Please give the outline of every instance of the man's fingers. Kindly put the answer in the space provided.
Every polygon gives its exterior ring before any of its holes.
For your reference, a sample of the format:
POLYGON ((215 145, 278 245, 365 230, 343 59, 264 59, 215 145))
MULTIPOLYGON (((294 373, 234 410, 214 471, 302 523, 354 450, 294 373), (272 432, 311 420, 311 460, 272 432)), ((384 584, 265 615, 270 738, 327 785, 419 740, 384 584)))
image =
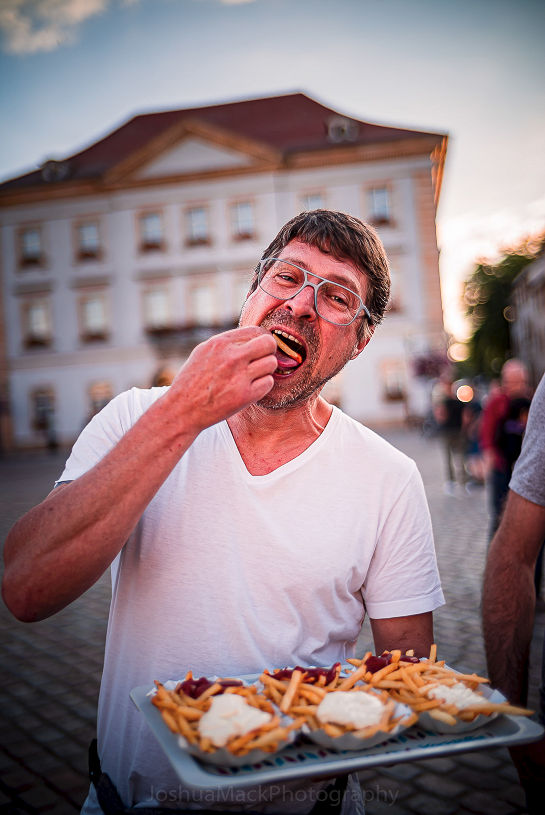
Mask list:
POLYGON ((274 381, 273 376, 269 374, 253 381, 250 386, 251 402, 256 402, 263 398, 274 386, 274 381))
POLYGON ((262 336, 272 336, 270 332, 260 326, 246 326, 246 327, 231 329, 222 333, 220 336, 225 338, 230 341, 241 342, 246 342, 254 338, 262 336))
POLYGON ((268 331, 264 333, 247 340, 245 350, 247 353, 249 360, 255 360, 266 356, 267 355, 275 355, 277 348, 277 344, 273 337, 268 331))
POLYGON ((269 374, 273 374, 277 367, 277 361, 275 356, 270 354, 259 358, 249 363, 248 370, 251 382, 269 374))

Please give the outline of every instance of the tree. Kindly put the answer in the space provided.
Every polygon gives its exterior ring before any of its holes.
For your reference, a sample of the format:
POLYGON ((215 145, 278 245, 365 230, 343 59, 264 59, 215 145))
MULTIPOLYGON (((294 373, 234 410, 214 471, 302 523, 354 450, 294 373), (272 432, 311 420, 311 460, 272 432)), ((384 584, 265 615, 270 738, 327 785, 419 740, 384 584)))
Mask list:
POLYGON ((474 375, 481 374, 490 377, 497 377, 503 364, 511 355, 511 342, 509 324, 513 319, 512 307, 510 305, 511 289, 513 282, 527 264, 534 260, 545 245, 545 232, 540 235, 528 238, 516 247, 503 251, 501 259, 495 263, 490 263, 484 260, 479 263, 464 284, 464 301, 472 329, 468 343, 469 355, 464 367, 474 375))

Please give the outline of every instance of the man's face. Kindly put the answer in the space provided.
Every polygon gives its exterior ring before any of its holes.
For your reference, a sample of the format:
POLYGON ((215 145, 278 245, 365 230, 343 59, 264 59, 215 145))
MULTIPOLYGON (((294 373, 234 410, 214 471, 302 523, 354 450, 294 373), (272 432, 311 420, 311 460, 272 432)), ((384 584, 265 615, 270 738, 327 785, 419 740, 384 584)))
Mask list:
MULTIPOLYGON (((303 360, 300 364, 293 358, 279 349, 277 353, 278 367, 274 375, 275 386, 259 404, 270 409, 282 408, 303 402, 320 390, 326 382, 342 369, 348 360, 358 355, 369 340, 356 340, 360 317, 347 326, 334 325, 322 319, 315 311, 314 290, 308 285, 290 300, 280 301, 267 294, 259 287, 248 297, 243 307, 239 326, 260 325, 273 333, 282 332, 280 339, 300 354, 303 360)), ((301 241, 293 240, 279 254, 279 258, 293 263, 307 270, 310 280, 316 283, 321 282, 313 274, 332 280, 351 289, 360 295, 365 304, 367 284, 363 276, 350 261, 340 261, 301 241)))
POLYGON ((507 363, 502 371, 502 387, 504 391, 509 397, 513 398, 520 395, 524 395, 528 387, 528 379, 526 370, 523 365, 513 361, 511 364, 507 363))

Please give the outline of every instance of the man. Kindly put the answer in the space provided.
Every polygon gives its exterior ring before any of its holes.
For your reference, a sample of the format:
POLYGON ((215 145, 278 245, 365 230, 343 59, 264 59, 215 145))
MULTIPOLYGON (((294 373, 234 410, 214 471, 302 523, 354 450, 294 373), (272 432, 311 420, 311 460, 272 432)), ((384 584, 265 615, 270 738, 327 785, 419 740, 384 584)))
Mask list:
MULTIPOLYGON (((342 414, 319 395, 324 384, 365 348, 385 310, 389 293, 388 263, 375 231, 349 215, 322 210, 300 214, 286 224, 263 254, 241 313, 239 326, 196 347, 170 387, 146 391, 135 389, 114 399, 89 425, 72 450, 58 488, 15 526, 6 543, 5 602, 21 620, 35 620, 61 609, 89 587, 112 564, 113 593, 98 714, 98 744, 102 768, 114 782, 125 807, 178 793, 179 806, 198 806, 202 798, 182 788, 128 696, 132 687, 181 676, 190 668, 196 676, 253 673, 287 664, 328 665, 351 654, 366 611, 370 617, 377 652, 395 647, 427 654, 433 638, 432 611, 443 602, 423 487, 414 463, 367 429, 342 414)), ((270 812, 310 812, 324 783, 307 783, 297 796, 289 783, 247 792, 245 807, 270 812)), ((99 813, 93 785, 84 812, 99 813)), ((236 810, 244 809, 237 795, 236 810)))
POLYGON ((446 468, 445 494, 454 495, 458 484, 465 489, 467 478, 465 467, 465 440, 463 431, 464 423, 464 404, 458 399, 453 391, 453 381, 450 374, 444 374, 440 379, 439 386, 433 400, 433 411, 443 443, 446 468))
MULTIPOLYGON (((516 463, 510 483, 508 498, 499 528, 491 543, 486 566, 483 594, 483 624, 489 674, 492 684, 500 689, 512 703, 526 704, 528 677, 528 664, 535 609, 534 572, 536 563, 545 535, 545 377, 543 377, 532 401, 521 453, 516 463)), ((532 813, 542 813, 545 790, 545 738, 537 743, 513 749, 511 752, 527 795, 528 811, 532 813)), ((542 677, 540 721, 545 724, 545 643, 542 663, 542 677)))
POLYGON ((485 471, 489 485, 491 519, 490 526, 490 538, 494 534, 498 527, 508 490, 508 486, 511 475, 511 466, 501 445, 501 426, 508 413, 511 400, 529 396, 528 377, 526 366, 519 359, 510 359, 503 365, 501 373, 501 387, 486 403, 482 414, 481 427, 481 442, 485 471))

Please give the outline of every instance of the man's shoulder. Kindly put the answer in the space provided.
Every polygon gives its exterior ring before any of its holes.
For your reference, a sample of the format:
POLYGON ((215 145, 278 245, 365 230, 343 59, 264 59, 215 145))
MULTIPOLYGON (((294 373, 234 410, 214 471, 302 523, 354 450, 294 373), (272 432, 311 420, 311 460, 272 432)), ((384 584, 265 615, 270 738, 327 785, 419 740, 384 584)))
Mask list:
POLYGON ((416 466, 414 460, 377 432, 339 410, 338 414, 339 432, 343 445, 353 452, 353 457, 361 456, 362 463, 368 466, 374 461, 381 470, 395 468, 397 472, 401 470, 412 471, 416 466))
POLYGON ((169 386, 159 387, 145 388, 133 387, 127 390, 123 391, 112 399, 108 406, 112 410, 120 412, 127 410, 132 414, 141 414, 146 411, 149 407, 167 391, 169 386))

